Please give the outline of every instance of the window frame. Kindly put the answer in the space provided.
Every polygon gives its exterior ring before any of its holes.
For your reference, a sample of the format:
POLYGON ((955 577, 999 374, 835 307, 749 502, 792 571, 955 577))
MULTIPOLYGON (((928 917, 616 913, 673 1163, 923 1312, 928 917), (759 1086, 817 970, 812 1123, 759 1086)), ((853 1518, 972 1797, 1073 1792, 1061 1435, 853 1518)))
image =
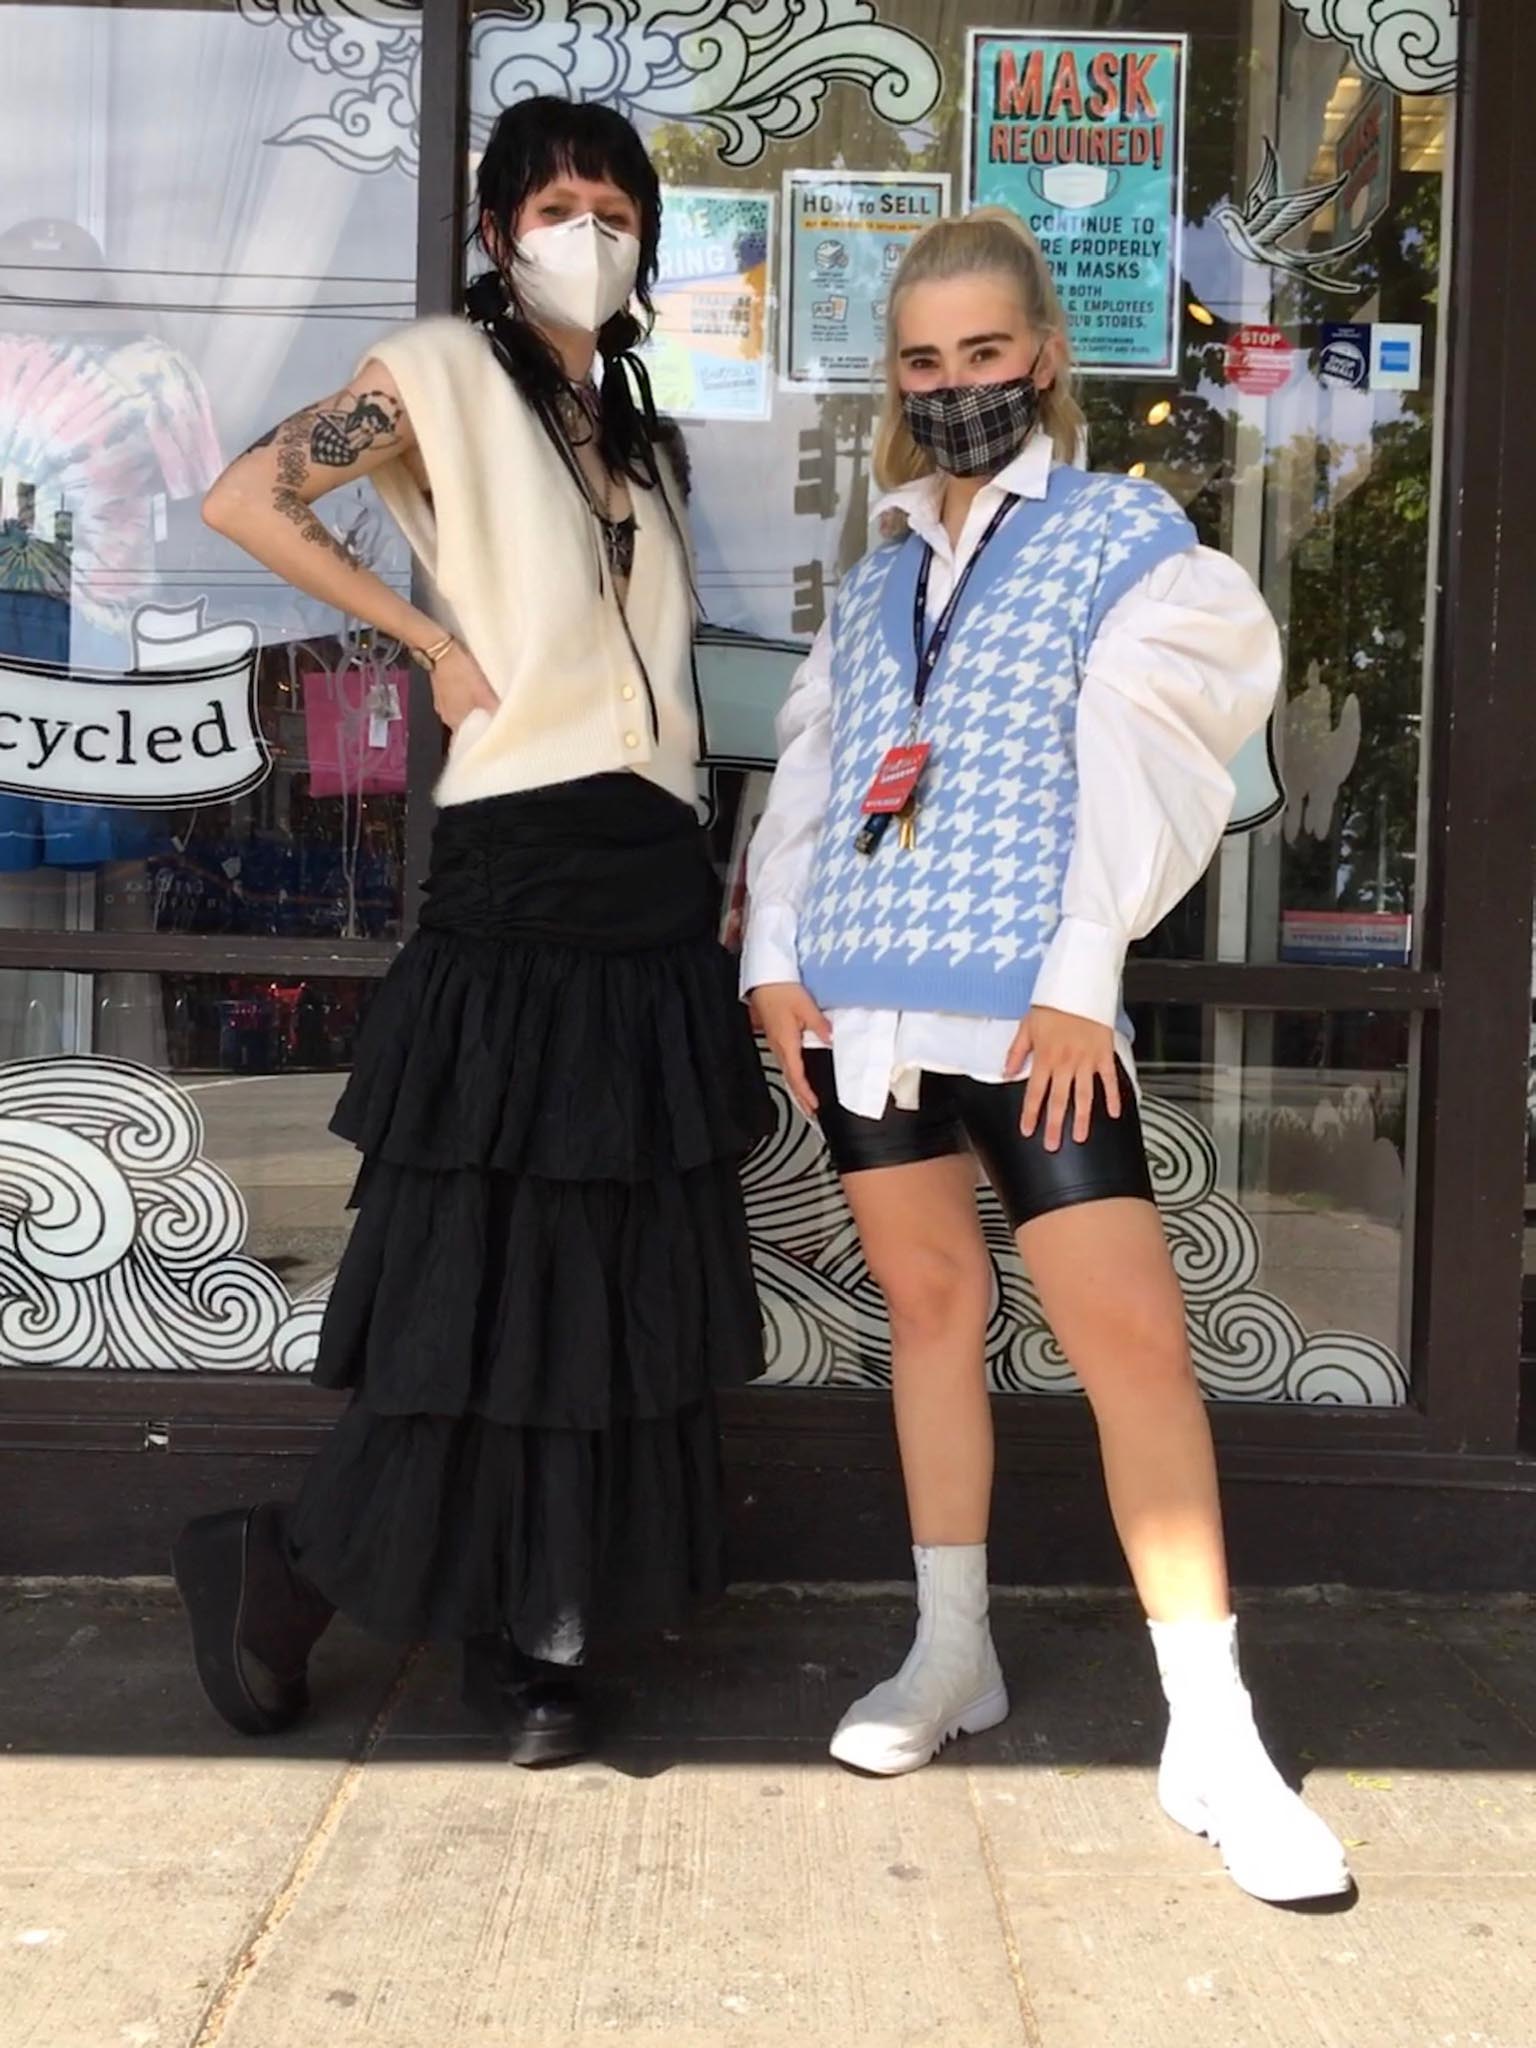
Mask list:
MULTIPOLYGON (((1418 1022, 1421 1061, 1411 1135, 1414 1180, 1409 1254, 1415 1263, 1407 1344, 1413 1403, 1400 1411, 1219 1405, 1216 1425, 1222 1442, 1300 1473, 1329 1461, 1416 1458, 1425 1483, 1437 1483, 1469 1458, 1514 1461, 1519 1447, 1520 1328, 1533 876, 1536 872, 1536 759, 1526 650, 1536 646, 1536 513, 1526 479, 1536 472, 1536 398, 1523 358, 1536 322, 1536 271, 1523 257, 1521 215, 1507 203, 1523 157, 1521 81, 1536 65, 1536 13, 1465 0, 1454 156, 1452 266, 1445 283, 1445 454, 1427 779, 1422 967, 1397 969, 1135 960, 1127 968, 1128 999, 1240 1009, 1409 1011, 1418 1022)), ((229 1432, 252 1432, 270 1450, 317 1434, 325 1422, 309 1390, 244 1383, 72 1385, 107 1375, 0 1372, 0 1443, 83 1447, 100 1430, 126 1445, 150 1413, 180 1416, 181 1449, 230 1447, 229 1432)), ((469 0, 423 0, 417 315, 453 312, 461 292, 468 139, 469 0)), ((399 949, 394 942, 0 931, 0 967, 382 977, 399 949)), ((737 1453, 749 1437, 765 1461, 851 1460, 888 1473, 891 1451, 881 1396, 774 1387, 743 1391, 726 1405, 737 1453)), ((1081 1404, 1008 1396, 998 1400, 1001 1476, 1036 1460, 1092 1463, 1091 1421, 1081 1404)), ((404 928, 413 928, 433 829, 430 792, 442 755, 427 676, 412 668, 404 928)))

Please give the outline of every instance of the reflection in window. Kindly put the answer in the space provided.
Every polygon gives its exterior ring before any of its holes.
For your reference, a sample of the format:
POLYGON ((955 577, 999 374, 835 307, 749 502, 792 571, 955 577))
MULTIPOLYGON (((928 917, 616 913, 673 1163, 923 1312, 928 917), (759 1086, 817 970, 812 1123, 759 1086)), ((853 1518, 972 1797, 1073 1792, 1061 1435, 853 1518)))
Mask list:
MULTIPOLYGON (((60 760, 13 744, 0 753, 0 925, 41 929, 380 937, 400 929, 405 721, 398 651, 360 643, 347 622, 263 572, 200 524, 198 500, 226 461, 283 415, 339 386, 372 338, 413 313, 414 174, 401 160, 364 164, 275 141, 328 112, 337 88, 332 37, 234 10, 5 5, 7 59, 0 118, 8 142, 6 215, 0 216, 0 662, 12 657, 7 703, 81 706, 87 680, 107 681, 114 746, 97 772, 60 787, 60 760), (274 760, 265 782, 218 780, 214 725, 203 728, 210 773, 194 799, 160 770, 190 752, 193 715, 208 717, 204 691, 193 689, 180 736, 116 745, 116 720, 158 693, 110 679, 150 667, 211 674, 250 651, 257 725, 274 760)), ((380 575, 404 584, 406 552, 368 487, 355 486, 327 501, 322 515, 380 575)), ((420 25, 407 12, 389 23, 392 62, 409 75, 420 25)), ((350 64, 383 32, 354 23, 350 64)), ((249 716, 236 690, 219 717, 249 716)))

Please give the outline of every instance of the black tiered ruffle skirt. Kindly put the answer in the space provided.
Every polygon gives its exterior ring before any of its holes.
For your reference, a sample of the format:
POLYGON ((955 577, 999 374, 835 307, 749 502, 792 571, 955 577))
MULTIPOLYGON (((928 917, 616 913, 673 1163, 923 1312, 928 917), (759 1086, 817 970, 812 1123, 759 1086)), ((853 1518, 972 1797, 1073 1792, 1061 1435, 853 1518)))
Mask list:
POLYGON ((769 1127, 769 1102, 729 961, 715 940, 718 888, 699 826, 687 807, 639 777, 612 775, 440 812, 422 922, 375 996, 332 1128, 361 1149, 355 1224, 327 1309, 315 1378, 354 1397, 310 1467, 290 1528, 298 1566, 341 1611, 372 1632, 397 1639, 456 1639, 507 1628, 526 1651, 571 1662, 597 1627, 668 1624, 723 1585, 721 1480, 713 1392, 762 1373, 761 1327, 738 1177, 739 1161, 769 1127))

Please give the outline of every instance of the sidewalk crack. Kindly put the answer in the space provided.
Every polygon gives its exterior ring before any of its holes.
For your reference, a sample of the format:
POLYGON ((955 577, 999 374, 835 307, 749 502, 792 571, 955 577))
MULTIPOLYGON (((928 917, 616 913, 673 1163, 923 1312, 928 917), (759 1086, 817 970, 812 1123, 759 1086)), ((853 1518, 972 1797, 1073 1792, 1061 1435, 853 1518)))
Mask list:
POLYGON ((1021 2039, 1026 2048, 1044 2048, 1044 2039, 1032 1999, 1006 1899, 1006 1894, 991 1838, 982 1810, 974 1773, 966 1769, 965 1781, 988 1882, 1007 1958, 1021 2023, 1021 2039))
POLYGON ((1429 1632, 1437 1643, 1458 1663, 1471 1679, 1474 1689, 1500 1706, 1526 1735, 1536 1737, 1536 1726, 1527 1712, 1513 1700, 1507 1697, 1494 1682, 1471 1661, 1456 1642, 1432 1628, 1429 1632))
POLYGON ((215 1992, 189 2048, 217 2048, 240 1992, 267 1955, 282 1925, 298 1901, 360 1787, 364 1771, 375 1752, 421 1652, 419 1646, 407 1652, 357 1748, 242 1952, 234 1961, 215 1992))

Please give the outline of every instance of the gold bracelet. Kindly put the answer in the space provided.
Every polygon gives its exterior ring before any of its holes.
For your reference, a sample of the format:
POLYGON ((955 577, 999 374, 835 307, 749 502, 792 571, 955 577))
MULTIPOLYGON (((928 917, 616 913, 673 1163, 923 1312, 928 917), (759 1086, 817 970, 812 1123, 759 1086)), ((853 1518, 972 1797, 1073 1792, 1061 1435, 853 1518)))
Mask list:
POLYGON ((429 674, 433 672, 440 661, 456 643, 454 634, 450 632, 432 646, 416 650, 419 662, 429 674))

